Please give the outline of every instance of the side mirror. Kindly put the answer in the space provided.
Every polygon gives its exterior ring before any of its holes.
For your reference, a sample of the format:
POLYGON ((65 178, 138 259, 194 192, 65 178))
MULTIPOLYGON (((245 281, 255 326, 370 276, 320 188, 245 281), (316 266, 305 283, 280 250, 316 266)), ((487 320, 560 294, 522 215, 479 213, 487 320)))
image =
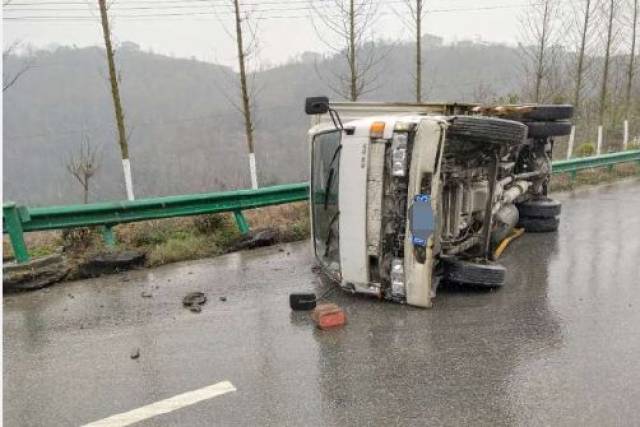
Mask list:
POLYGON ((307 115, 326 114, 329 110, 329 99, 325 95, 320 97, 307 97, 305 101, 305 112, 307 115))

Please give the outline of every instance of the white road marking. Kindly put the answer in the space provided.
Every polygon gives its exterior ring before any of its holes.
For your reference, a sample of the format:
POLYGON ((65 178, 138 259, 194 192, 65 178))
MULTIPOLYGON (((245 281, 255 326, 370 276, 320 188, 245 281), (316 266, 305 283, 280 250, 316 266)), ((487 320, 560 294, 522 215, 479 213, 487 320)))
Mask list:
POLYGON ((85 425, 82 427, 121 427, 130 425, 158 415, 165 414, 190 405, 221 395, 237 390, 230 381, 223 381, 197 390, 191 391, 138 408, 130 411, 115 415, 85 425))

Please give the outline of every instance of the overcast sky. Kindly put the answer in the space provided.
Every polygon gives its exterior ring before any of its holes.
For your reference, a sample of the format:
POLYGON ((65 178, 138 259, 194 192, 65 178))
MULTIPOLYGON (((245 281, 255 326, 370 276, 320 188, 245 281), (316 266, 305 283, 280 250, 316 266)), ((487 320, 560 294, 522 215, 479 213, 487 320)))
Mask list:
MULTIPOLYGON (((235 66, 235 43, 226 33, 224 27, 232 28, 233 17, 226 5, 230 0, 114 0, 111 8, 113 37, 116 42, 131 41, 156 52, 182 57, 194 57, 206 61, 235 66)), ((5 45, 15 40, 41 47, 52 44, 84 46, 102 44, 102 35, 97 15, 97 1, 67 0, 12 0, 12 4, 4 8, 3 28, 5 45)), ((442 36, 447 42, 466 39, 480 39, 486 41, 515 44, 518 36, 518 18, 527 11, 528 0, 424 0, 429 12, 426 19, 425 32, 442 36)), ((261 58, 265 65, 273 65, 284 62, 302 51, 326 51, 326 47, 319 39, 311 23, 309 0, 240 0, 245 8, 254 8, 254 17, 259 17, 259 35, 261 42, 261 58)), ((399 21, 394 11, 406 10, 402 0, 374 0, 379 4, 375 29, 376 37, 391 39, 410 39, 410 33, 399 21)), ((323 5, 334 0, 313 0, 314 4, 323 5)))

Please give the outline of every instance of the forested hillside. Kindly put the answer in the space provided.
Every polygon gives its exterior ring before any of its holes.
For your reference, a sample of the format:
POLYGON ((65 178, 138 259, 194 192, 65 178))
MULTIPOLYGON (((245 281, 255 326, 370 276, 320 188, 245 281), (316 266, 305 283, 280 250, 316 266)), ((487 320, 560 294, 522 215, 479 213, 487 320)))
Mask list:
MULTIPOLYGON (((241 116, 231 102, 236 96, 236 74, 229 68, 193 60, 172 58, 142 51, 131 43, 123 43, 117 55, 131 154, 136 197, 191 193, 248 187, 249 177, 241 116)), ((7 57, 6 72, 28 63, 32 66, 4 95, 4 198, 30 204, 42 205, 81 202, 81 188, 66 169, 65 163, 85 137, 100 150, 101 164, 92 184, 90 200, 117 200, 125 197, 103 49, 97 48, 77 48, 63 47, 52 51, 36 51, 27 55, 7 57)), ((306 96, 331 93, 327 81, 333 73, 339 72, 339 58, 307 53, 294 62, 255 73, 256 103, 256 155, 261 185, 307 180, 307 151, 305 139, 309 119, 303 115, 303 101, 306 96)), ((424 50, 426 95, 429 100, 464 101, 480 98, 484 100, 517 92, 521 86, 517 49, 501 45, 488 45, 466 42, 454 45, 427 45, 424 50)), ((377 66, 372 90, 362 100, 409 101, 413 99, 412 65, 414 44, 379 44, 375 47, 385 54, 377 66)))

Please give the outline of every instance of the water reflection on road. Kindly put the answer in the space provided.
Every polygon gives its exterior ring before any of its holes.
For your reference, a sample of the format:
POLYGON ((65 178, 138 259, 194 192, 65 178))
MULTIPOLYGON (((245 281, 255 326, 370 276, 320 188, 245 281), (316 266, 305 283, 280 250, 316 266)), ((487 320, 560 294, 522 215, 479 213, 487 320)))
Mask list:
POLYGON ((528 234, 513 243, 502 261, 508 268, 507 283, 502 290, 490 292, 451 287, 440 288, 433 310, 421 310, 338 293, 330 298, 346 308, 350 322, 344 329, 328 332, 315 330, 306 313, 290 313, 287 303, 288 292, 323 288, 320 279, 309 270, 312 262, 307 243, 270 248, 99 279, 58 285, 48 291, 4 297, 5 423, 9 425, 77 425, 223 380, 231 380, 239 391, 139 425, 454 425, 465 424, 498 425, 592 425, 633 424, 640 416, 640 368, 637 355, 640 351, 640 183, 636 182, 559 195, 564 205, 560 231, 556 234, 528 234), (182 296, 192 290, 204 290, 210 298, 201 315, 190 313, 180 306, 182 296), (132 347, 141 347, 141 359, 132 362, 128 356, 132 347), (151 290, 153 298, 141 298, 143 290, 151 290))

